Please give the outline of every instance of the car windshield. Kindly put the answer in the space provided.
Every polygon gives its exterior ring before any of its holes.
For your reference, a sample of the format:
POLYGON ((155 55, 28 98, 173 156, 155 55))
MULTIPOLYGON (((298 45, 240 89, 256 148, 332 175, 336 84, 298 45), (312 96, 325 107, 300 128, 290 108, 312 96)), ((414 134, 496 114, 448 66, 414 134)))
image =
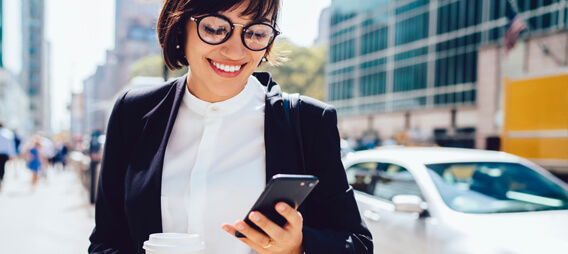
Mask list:
POLYGON ((512 163, 484 162, 482 163, 450 163, 426 165, 433 180, 444 202, 452 209, 460 212, 471 213, 493 213, 524 212, 550 210, 561 210, 568 209, 568 191, 539 173, 521 164, 512 163))

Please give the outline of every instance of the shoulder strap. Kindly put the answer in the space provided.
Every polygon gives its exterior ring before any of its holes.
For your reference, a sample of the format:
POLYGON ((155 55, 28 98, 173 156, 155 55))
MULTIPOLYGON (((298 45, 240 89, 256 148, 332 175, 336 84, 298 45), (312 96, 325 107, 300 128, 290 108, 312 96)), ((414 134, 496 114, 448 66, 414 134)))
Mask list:
POLYGON ((303 173, 306 173, 305 161, 303 147, 301 131, 300 120, 300 97, 298 93, 290 94, 284 93, 282 94, 283 102, 283 106, 287 122, 293 131, 293 137, 294 135, 298 146, 298 153, 301 164, 301 169, 303 173))

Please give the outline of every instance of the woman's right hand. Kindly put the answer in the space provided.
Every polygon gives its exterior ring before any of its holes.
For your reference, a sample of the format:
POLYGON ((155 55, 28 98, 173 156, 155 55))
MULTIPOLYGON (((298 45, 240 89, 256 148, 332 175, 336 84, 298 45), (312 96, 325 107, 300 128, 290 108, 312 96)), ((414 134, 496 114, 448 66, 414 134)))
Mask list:
POLYGON ((229 233, 234 235, 236 230, 246 236, 246 238, 237 238, 258 252, 262 254, 282 253, 283 254, 299 254, 303 253, 302 241, 303 237, 302 233, 303 221, 302 214, 283 202, 279 202, 275 207, 276 211, 286 219, 287 223, 282 227, 276 224, 259 212, 255 211, 249 214, 249 219, 269 235, 268 236, 263 234, 251 227, 243 221, 238 221, 233 225, 225 224, 221 227, 229 233))

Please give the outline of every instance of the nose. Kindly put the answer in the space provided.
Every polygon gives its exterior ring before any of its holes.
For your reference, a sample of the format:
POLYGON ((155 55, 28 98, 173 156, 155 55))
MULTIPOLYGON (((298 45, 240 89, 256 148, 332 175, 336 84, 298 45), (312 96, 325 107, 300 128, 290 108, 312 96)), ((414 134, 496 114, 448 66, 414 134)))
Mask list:
POLYGON ((230 38, 226 42, 222 44, 221 53, 224 56, 232 60, 238 60, 244 58, 246 55, 246 49, 241 40, 241 33, 243 32, 242 25, 235 24, 235 28, 230 38))

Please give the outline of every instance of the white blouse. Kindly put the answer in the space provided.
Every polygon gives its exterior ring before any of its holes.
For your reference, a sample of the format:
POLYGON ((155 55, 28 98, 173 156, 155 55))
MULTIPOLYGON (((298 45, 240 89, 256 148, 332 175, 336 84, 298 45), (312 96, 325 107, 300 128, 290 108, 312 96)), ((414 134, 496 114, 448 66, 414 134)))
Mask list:
POLYGON ((214 103, 205 102, 192 95, 187 88, 181 105, 166 149, 162 177, 161 200, 162 222, 163 232, 183 232, 199 234, 206 244, 206 253, 227 253, 244 254, 255 253, 252 249, 221 228, 224 223, 232 224, 236 221, 244 219, 250 209, 264 188, 265 184, 265 171, 264 114, 266 90, 255 77, 251 76, 246 86, 238 95, 225 101, 214 103))

